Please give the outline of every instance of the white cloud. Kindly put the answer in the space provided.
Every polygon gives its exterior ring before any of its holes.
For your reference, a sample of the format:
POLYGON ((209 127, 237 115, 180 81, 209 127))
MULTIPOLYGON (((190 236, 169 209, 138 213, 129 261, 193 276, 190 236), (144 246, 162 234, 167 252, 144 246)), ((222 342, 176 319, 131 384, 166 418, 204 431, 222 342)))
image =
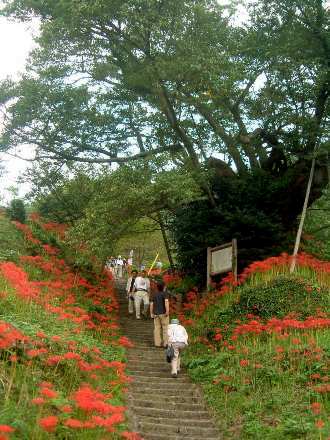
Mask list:
MULTIPOLYGON (((38 23, 36 19, 30 23, 23 23, 15 22, 4 17, 0 17, 0 81, 9 76, 16 79, 24 72, 26 61, 30 52, 34 46, 33 37, 38 33, 38 23)), ((13 196, 5 189, 11 186, 16 186, 16 181, 21 172, 25 170, 28 164, 27 162, 4 154, 0 154, 0 160, 6 171, 5 175, 0 178, 0 195, 6 203, 13 196)), ((23 185, 19 189, 19 195, 22 197, 30 188, 23 185)))

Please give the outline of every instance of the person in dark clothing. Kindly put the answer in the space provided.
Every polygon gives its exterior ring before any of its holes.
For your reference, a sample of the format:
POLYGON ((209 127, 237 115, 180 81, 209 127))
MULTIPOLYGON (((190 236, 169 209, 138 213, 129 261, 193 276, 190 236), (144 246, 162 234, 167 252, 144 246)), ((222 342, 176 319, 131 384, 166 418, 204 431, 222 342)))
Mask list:
POLYGON ((150 306, 150 314, 154 321, 154 343, 156 347, 167 347, 168 341, 168 333, 167 331, 169 323, 169 303, 168 294, 164 290, 164 284, 161 282, 157 282, 157 291, 153 295, 151 299, 150 306))
POLYGON ((132 270, 131 276, 128 278, 126 288, 127 295, 128 301, 128 310, 129 314, 133 314, 134 312, 134 288, 135 280, 138 274, 138 271, 136 270, 132 270))

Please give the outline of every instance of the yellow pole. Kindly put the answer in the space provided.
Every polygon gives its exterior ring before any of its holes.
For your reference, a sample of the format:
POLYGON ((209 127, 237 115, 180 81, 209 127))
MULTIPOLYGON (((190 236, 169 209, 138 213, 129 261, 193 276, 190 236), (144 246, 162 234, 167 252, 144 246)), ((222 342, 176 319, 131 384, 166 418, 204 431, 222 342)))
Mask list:
POLYGON ((158 252, 148 272, 148 277, 150 274, 150 273, 154 266, 158 258, 159 254, 158 252))

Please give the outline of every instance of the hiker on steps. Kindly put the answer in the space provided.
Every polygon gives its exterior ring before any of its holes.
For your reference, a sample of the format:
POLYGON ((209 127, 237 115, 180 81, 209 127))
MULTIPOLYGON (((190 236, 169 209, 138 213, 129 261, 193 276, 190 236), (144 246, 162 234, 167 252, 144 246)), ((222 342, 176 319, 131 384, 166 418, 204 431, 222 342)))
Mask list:
POLYGON ((137 319, 141 319, 140 313, 141 303, 143 301, 143 309, 142 313, 144 317, 147 317, 147 313, 149 308, 150 282, 150 281, 145 270, 142 270, 135 280, 134 287, 135 294, 134 295, 134 300, 136 316, 137 319))
POLYGON ((136 270, 132 270, 131 275, 128 279, 127 281, 126 290, 128 301, 128 312, 129 314, 133 314, 134 312, 134 286, 136 278, 138 274, 138 271, 136 270))
POLYGON ((168 294, 164 290, 164 284, 161 282, 157 282, 157 290, 152 296, 150 304, 150 314, 154 321, 154 343, 156 347, 166 347, 168 342, 168 334, 167 334, 169 322, 169 303, 168 294))
POLYGON ((181 325, 178 319, 172 319, 170 324, 168 327, 168 344, 172 346, 174 350, 174 356, 171 362, 171 374, 173 378, 177 378, 177 376, 180 371, 180 354, 183 349, 188 345, 188 335, 185 328, 181 325))

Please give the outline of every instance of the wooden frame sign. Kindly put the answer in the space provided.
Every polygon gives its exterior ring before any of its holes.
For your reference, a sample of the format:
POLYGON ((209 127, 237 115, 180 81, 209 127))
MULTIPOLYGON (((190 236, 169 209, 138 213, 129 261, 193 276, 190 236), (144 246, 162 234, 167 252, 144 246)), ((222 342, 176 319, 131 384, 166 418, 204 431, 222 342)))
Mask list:
POLYGON ((207 249, 207 287, 211 284, 211 276, 227 272, 232 271, 235 279, 237 282, 237 240, 233 239, 231 243, 227 243, 213 248, 209 247, 207 249))

